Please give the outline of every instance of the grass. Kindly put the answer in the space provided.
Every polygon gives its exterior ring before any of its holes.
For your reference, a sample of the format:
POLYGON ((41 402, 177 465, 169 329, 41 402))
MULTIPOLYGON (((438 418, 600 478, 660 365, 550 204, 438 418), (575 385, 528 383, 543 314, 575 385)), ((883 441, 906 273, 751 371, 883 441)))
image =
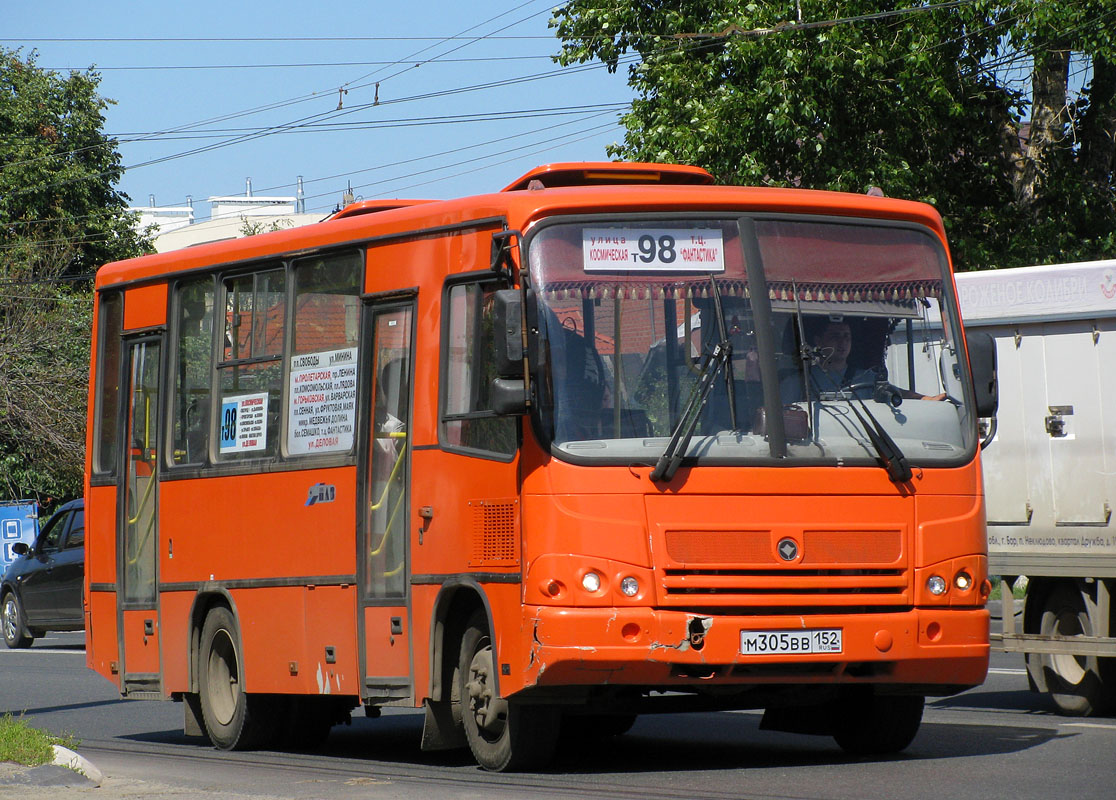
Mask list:
MULTIPOLYGON (((1027 578, 1020 578, 1012 585, 1012 591, 1014 599, 1022 599, 1026 596, 1027 578)), ((997 601, 1001 598, 1001 582, 999 576, 990 576, 992 583, 992 591, 989 599, 997 601)))
POLYGON ((37 766, 50 763, 54 757, 52 746, 56 744, 72 749, 78 745, 72 735, 58 737, 30 727, 23 718, 14 718, 11 713, 6 713, 0 720, 0 762, 8 761, 30 766, 37 766))

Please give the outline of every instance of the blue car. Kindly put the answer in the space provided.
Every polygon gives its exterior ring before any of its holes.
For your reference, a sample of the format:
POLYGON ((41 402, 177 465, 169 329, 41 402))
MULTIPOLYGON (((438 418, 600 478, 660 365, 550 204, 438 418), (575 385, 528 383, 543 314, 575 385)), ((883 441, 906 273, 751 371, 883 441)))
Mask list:
POLYGON ((0 623, 7 648, 25 648, 48 631, 71 631, 84 629, 83 603, 82 599, 84 575, 84 502, 80 499, 65 503, 45 524, 33 545, 18 543, 12 549, 19 557, 7 568, 0 583, 0 623))

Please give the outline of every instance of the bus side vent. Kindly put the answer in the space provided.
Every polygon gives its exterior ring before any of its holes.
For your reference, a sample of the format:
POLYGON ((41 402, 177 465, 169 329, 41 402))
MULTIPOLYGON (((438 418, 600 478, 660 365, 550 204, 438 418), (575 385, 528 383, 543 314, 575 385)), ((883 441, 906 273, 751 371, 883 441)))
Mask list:
POLYGON ((517 555, 518 498, 510 499, 478 500, 468 501, 473 513, 472 539, 469 566, 517 566, 519 562, 517 555))

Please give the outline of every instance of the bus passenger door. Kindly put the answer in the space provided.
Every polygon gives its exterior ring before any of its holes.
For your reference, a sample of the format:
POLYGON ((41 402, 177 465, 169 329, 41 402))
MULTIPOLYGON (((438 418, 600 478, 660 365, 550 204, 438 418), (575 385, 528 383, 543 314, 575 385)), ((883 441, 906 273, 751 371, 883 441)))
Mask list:
POLYGON ((160 367, 161 337, 146 336, 126 342, 125 419, 119 451, 125 460, 119 473, 124 484, 118 487, 117 532, 118 625, 124 693, 131 695, 154 693, 160 690, 160 657, 157 579, 158 525, 158 481, 161 440, 157 432, 160 410, 160 367))
POLYGON ((370 343, 367 399, 373 407, 363 416, 368 421, 362 434, 359 461, 361 474, 358 525, 360 599, 359 634, 365 698, 373 705, 411 698, 411 628, 408 605, 409 593, 410 452, 412 355, 414 302, 396 299, 364 306, 362 342, 370 343))

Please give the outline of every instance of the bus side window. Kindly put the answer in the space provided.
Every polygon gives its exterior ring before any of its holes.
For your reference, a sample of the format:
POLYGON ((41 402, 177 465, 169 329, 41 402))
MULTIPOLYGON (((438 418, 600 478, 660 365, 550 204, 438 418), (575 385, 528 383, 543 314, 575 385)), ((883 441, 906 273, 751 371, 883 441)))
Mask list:
POLYGON ((176 342, 173 371, 175 386, 172 402, 173 465, 201 465, 207 461, 210 416, 213 349, 212 338, 214 311, 214 283, 210 277, 179 284, 175 291, 175 310, 176 342))
POLYGON ((489 387, 495 375, 495 367, 492 319, 493 299, 498 284, 488 281, 455 284, 447 288, 444 321, 448 351, 443 360, 442 384, 444 388, 443 417, 440 440, 448 446, 475 452, 489 452, 501 457, 515 454, 518 445, 516 419, 495 415, 489 400, 489 387))
POLYGON ((282 361, 286 318, 286 271, 281 267, 228 277, 224 281, 224 333, 222 361, 218 364, 218 382, 221 417, 217 424, 218 450, 222 460, 272 457, 278 453, 283 367, 282 361))

